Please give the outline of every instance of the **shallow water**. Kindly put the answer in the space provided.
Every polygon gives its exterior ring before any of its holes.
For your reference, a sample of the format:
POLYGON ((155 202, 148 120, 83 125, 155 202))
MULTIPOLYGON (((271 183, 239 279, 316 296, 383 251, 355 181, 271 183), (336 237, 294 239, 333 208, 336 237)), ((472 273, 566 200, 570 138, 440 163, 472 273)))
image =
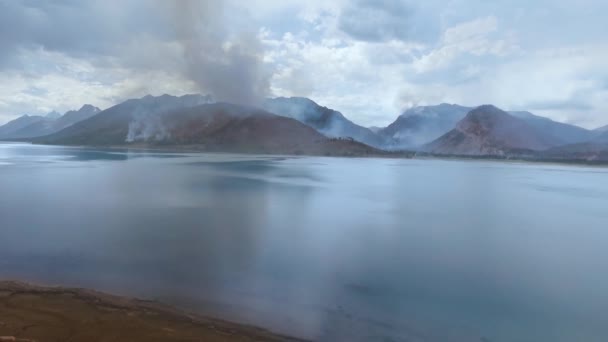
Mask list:
POLYGON ((14 278, 48 284, 91 287, 116 293, 158 299, 193 310, 323 341, 608 341, 608 169, 543 164, 426 160, 309 158, 214 154, 178 154, 138 151, 102 150, 0 143, 0 278, 14 278))

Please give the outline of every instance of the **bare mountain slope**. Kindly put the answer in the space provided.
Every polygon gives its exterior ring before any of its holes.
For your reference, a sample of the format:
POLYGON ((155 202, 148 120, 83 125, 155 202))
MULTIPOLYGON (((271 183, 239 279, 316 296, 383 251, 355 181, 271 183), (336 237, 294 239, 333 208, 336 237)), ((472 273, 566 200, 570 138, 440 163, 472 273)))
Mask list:
POLYGON ((520 153, 524 151, 539 151, 561 144, 553 137, 535 128, 522 119, 513 116, 491 105, 483 105, 472 110, 457 124, 455 128, 441 137, 425 146, 424 150, 435 154, 456 155, 493 155, 500 156, 512 153, 520 153))

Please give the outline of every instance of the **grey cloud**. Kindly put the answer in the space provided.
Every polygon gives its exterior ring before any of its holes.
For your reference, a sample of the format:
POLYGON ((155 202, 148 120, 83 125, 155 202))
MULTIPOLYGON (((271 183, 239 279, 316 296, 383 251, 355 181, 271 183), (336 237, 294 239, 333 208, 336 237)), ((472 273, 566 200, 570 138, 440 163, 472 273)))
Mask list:
MULTIPOLYGON (((219 100, 243 103, 252 103, 268 94, 270 76, 262 64, 263 47, 257 39, 255 29, 249 28, 242 33, 247 21, 240 12, 238 22, 234 18, 224 15, 226 2, 209 0, 161 1, 128 0, 120 2, 109 1, 105 2, 70 0, 40 1, 35 0, 23 1, 0 0, 0 71, 11 69, 32 73, 32 68, 19 56, 23 51, 41 48, 46 51, 58 52, 71 57, 81 58, 98 68, 120 68, 137 71, 163 71, 173 75, 179 75, 197 85, 200 91, 211 93, 219 100)), ((149 85, 142 85, 142 89, 149 85)))
POLYGON ((116 23, 112 17, 103 15, 110 6, 105 7, 99 6, 87 1, 18 1, 0 0, 0 44, 11 47, 10 51, 4 48, 4 54, 14 53, 16 47, 24 47, 39 46, 50 51, 57 51, 74 55, 104 54, 121 43, 126 37, 122 27, 116 23))
POLYGON ((589 111, 595 108, 592 105, 585 101, 585 99, 574 98, 572 99, 568 99, 556 101, 552 101, 536 102, 526 105, 526 108, 533 110, 556 110, 565 111, 569 110, 578 111, 589 111))
POLYGON ((357 0, 349 3, 342 11, 339 18, 339 28, 354 39, 371 42, 384 41, 394 39, 406 41, 421 41, 426 40, 437 33, 433 22, 422 13, 422 7, 412 2, 405 0, 357 0))

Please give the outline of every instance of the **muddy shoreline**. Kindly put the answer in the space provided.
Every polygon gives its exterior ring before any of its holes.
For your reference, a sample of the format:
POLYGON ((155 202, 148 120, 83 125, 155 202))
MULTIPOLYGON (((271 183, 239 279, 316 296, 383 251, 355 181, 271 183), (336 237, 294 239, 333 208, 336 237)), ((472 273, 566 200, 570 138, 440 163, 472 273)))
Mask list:
POLYGON ((278 341, 303 342, 304 340, 276 334, 263 329, 184 312, 158 302, 115 296, 91 290, 59 287, 46 287, 13 281, 0 281, 0 341, 30 342, 35 341, 196 341, 222 342, 245 341, 278 341))

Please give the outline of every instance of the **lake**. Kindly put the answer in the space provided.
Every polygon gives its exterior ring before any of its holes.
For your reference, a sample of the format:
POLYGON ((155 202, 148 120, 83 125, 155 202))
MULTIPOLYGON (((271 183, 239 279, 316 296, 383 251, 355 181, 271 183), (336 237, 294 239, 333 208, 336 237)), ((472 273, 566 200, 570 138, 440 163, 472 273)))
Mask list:
POLYGON ((483 161, 322 158, 109 150, 0 143, 0 277, 46 284, 93 288, 118 294, 155 299, 201 313, 265 327, 280 332, 321 341, 608 341, 608 168, 483 161))

